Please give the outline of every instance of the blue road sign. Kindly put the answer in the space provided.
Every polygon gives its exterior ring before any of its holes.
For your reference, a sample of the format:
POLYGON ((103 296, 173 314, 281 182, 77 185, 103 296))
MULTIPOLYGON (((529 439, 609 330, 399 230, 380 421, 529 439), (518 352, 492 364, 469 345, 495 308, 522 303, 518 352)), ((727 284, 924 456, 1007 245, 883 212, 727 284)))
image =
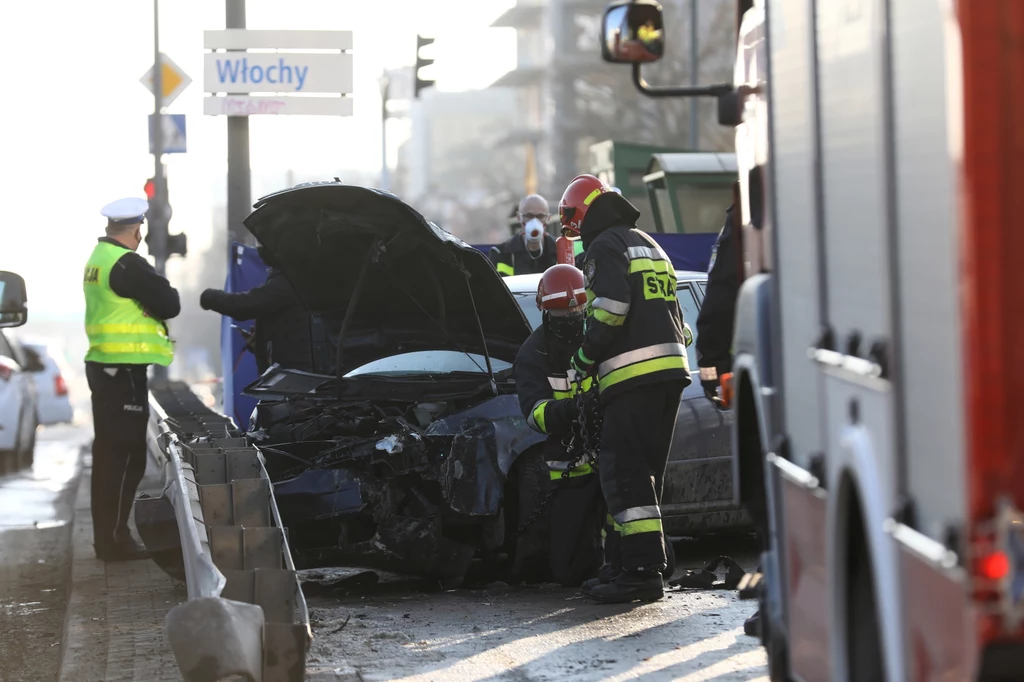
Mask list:
MULTIPOLYGON (((186 116, 182 114, 165 114, 161 115, 163 134, 163 153, 185 153, 187 148, 186 127, 186 116)), ((156 119, 155 114, 149 114, 149 150, 151 154, 155 153, 154 144, 154 126, 156 119)))

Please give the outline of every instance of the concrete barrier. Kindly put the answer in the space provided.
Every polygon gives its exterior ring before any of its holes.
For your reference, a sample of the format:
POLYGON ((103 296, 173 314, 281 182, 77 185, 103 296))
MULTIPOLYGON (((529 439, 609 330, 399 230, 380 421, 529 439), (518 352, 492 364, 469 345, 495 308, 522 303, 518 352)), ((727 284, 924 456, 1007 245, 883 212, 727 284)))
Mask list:
POLYGON ((156 543, 167 564, 160 564, 171 575, 184 573, 189 601, 170 610, 164 627, 183 676, 188 682, 205 682, 235 676, 256 682, 301 682, 305 676, 305 659, 312 638, 307 610, 261 453, 247 443, 231 420, 208 409, 183 383, 171 382, 151 386, 150 447, 160 451, 152 455, 165 463, 165 491, 161 500, 139 500, 147 510, 136 518, 143 541, 156 543), (173 509, 181 558, 167 544, 167 501, 173 509))

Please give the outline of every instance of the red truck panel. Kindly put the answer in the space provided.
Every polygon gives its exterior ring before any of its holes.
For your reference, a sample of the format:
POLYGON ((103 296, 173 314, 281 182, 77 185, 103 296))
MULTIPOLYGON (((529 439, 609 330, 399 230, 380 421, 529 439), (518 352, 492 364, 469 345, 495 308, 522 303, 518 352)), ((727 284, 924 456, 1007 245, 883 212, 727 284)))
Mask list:
MULTIPOLYGON (((962 236, 963 312, 965 323, 969 516, 973 535, 980 524, 994 517, 996 503, 1002 496, 1011 498, 1019 510, 1024 504, 1024 362, 1020 351, 1024 346, 1024 231, 1024 124, 1024 3, 1019 0, 959 1, 957 7, 963 46, 964 153, 961 174, 964 211, 962 236)), ((982 622, 980 632, 983 642, 994 637, 995 622, 982 622)))

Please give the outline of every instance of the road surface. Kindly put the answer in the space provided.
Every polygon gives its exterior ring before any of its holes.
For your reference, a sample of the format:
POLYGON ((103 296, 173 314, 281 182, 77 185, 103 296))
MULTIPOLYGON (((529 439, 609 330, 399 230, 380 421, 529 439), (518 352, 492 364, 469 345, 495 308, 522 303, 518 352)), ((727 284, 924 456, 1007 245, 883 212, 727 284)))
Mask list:
POLYGON ((70 566, 70 535, 74 508, 73 499, 80 467, 81 451, 88 435, 80 428, 61 427, 39 431, 33 468, 0 477, 0 660, 0 681, 53 680, 57 678, 62 649, 61 642, 70 566))
MULTIPOLYGON (((449 592, 429 592, 421 584, 391 577, 375 584, 326 589, 320 586, 337 578, 337 572, 312 570, 303 572, 314 637, 308 663, 310 678, 346 668, 357 671, 363 681, 400 680, 406 682, 547 681, 572 682, 588 680, 670 680, 732 682, 767 682, 766 658, 757 640, 743 635, 742 624, 755 606, 737 600, 734 591, 670 591, 661 602, 632 607, 599 605, 578 595, 576 590, 556 586, 514 587, 498 583, 479 589, 464 588, 449 592)), ((688 567, 699 566, 712 557, 692 553, 688 567)), ((754 559, 750 554, 738 558, 749 568, 754 559)))

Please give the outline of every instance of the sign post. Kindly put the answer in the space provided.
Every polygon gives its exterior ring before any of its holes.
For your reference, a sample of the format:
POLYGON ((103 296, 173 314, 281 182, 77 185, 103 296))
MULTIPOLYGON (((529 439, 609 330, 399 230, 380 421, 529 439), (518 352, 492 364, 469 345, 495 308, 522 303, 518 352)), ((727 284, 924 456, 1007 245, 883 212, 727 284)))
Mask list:
POLYGON ((245 0, 227 0, 226 30, 204 31, 204 91, 204 114, 228 116, 228 220, 229 242, 249 243, 241 226, 251 207, 249 164, 248 118, 252 115, 321 115, 352 116, 352 99, 346 96, 353 90, 352 34, 348 31, 245 30, 245 0))

